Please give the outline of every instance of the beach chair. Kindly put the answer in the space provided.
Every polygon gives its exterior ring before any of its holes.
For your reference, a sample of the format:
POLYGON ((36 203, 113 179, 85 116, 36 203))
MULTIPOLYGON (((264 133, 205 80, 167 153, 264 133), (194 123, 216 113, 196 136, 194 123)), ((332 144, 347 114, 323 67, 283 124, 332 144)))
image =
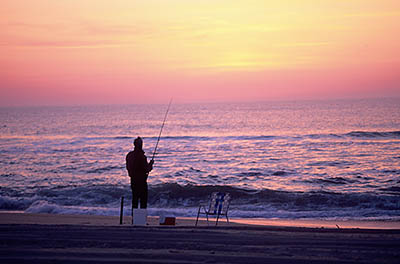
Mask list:
POLYGON ((220 216, 225 216, 228 224, 229 224, 228 212, 230 203, 230 193, 213 192, 210 197, 209 201, 207 205, 200 205, 198 211, 196 222, 195 226, 197 226, 200 214, 204 214, 206 215, 207 223, 209 226, 209 221, 208 216, 211 215, 215 215, 216 217, 216 226, 218 223, 218 219, 219 221, 220 216))

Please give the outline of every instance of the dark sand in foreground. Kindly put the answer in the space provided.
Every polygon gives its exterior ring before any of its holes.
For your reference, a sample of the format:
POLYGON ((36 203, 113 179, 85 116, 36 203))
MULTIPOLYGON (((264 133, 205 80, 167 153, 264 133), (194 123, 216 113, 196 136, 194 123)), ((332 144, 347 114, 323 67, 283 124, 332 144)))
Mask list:
POLYGON ((177 226, 159 226, 156 218, 150 218, 149 225, 141 227, 129 225, 130 219, 126 217, 124 225, 118 225, 118 217, 96 216, 78 216, 35 214, 20 214, 0 213, 0 263, 7 263, 250 263, 400 263, 400 229, 394 229, 320 228, 285 226, 260 226, 235 223, 208 227, 203 221, 200 227, 195 228, 193 219, 177 219, 177 226))

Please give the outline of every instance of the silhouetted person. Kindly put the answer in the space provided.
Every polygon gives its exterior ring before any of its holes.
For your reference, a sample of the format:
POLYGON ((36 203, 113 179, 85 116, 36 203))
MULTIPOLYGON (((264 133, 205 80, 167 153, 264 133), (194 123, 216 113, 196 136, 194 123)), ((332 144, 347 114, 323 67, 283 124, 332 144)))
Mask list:
POLYGON ((140 199, 140 208, 147 208, 148 192, 148 188, 147 183, 148 173, 152 170, 153 166, 154 160, 151 160, 148 164, 147 157, 143 154, 145 153, 142 148, 143 146, 143 142, 141 138, 137 137, 134 141, 134 150, 128 153, 126 157, 126 166, 129 175, 131 179, 132 199, 132 208, 138 208, 138 203, 140 199))

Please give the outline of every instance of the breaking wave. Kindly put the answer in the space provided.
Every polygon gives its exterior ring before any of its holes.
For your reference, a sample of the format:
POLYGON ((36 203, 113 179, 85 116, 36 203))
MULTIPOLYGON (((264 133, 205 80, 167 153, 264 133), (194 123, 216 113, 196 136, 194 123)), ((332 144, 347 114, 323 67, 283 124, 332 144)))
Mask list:
POLYGON ((400 131, 382 132, 377 132, 379 131, 373 132, 355 131, 345 134, 346 135, 351 137, 362 138, 392 138, 399 139, 400 137, 400 131))
MULTIPOLYGON (((248 218, 253 217, 276 218, 331 218, 338 217, 351 219, 356 218, 374 217, 384 219, 400 217, 399 188, 383 189, 381 193, 350 193, 344 194, 320 191, 316 192, 293 192, 279 191, 267 189, 259 190, 244 189, 235 187, 210 185, 206 186, 190 185, 181 185, 172 183, 149 186, 149 213, 156 215, 161 211, 165 210, 178 216, 186 216, 191 217, 195 216, 198 205, 207 201, 210 193, 216 191, 229 192, 232 197, 230 215, 235 217, 248 218)), ((128 203, 124 205, 129 209, 131 194, 130 188, 113 185, 89 185, 87 186, 76 186, 40 187, 29 195, 13 189, 1 189, 0 204, 0 210, 18 210, 32 213, 79 214, 118 215, 120 202, 122 195, 128 203)), ((341 184, 341 179, 332 179, 332 184, 341 184)))
MULTIPOLYGON (((348 133, 338 134, 333 133, 327 134, 310 134, 294 136, 274 136, 270 135, 250 136, 235 136, 215 137, 193 136, 173 136, 163 137, 163 140, 214 140, 218 139, 233 140, 246 140, 250 141, 255 140, 263 140, 286 139, 294 139, 317 138, 339 138, 348 137, 361 139, 364 138, 368 139, 375 138, 400 139, 400 131, 390 131, 386 132, 376 131, 352 131, 348 133)), ((147 139, 157 139, 152 137, 151 137, 147 139)), ((120 136, 115 138, 121 138, 120 136)))

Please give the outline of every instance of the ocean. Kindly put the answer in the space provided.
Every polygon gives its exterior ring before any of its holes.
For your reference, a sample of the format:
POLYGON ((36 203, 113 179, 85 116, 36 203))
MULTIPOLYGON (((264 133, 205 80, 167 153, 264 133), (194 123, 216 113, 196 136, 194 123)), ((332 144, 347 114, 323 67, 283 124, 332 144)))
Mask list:
MULTIPOLYGON (((162 212, 177 216, 195 217, 199 204, 206 201, 209 194, 214 191, 229 192, 232 198, 229 215, 237 218, 400 220, 400 99, 367 99, 363 100, 302 101, 241 103, 172 104, 155 159, 154 169, 149 176, 149 215, 157 215, 162 212)), ((167 105, 129 105, 21 107, 0 108, 0 210, 36 213, 118 215, 121 196, 125 197, 126 214, 129 214, 131 194, 129 180, 125 166, 125 156, 133 148, 132 143, 137 136, 143 137, 145 154, 151 158, 167 105)))

